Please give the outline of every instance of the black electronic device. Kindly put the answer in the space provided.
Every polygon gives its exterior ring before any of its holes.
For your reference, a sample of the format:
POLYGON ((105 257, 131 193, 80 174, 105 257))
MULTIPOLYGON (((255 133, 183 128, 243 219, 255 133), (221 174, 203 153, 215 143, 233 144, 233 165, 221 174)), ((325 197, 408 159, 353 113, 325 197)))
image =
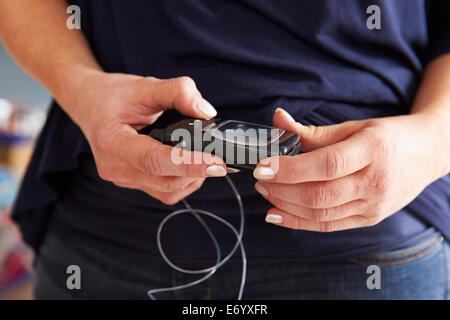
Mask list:
POLYGON ((298 134, 274 127, 258 124, 233 120, 224 120, 216 118, 208 120, 187 118, 169 125, 167 128, 161 129, 148 126, 140 130, 139 133, 148 135, 156 139, 165 144, 192 151, 199 151, 214 154, 222 158, 226 163, 228 167, 239 169, 254 169, 258 162, 268 157, 283 155, 294 155, 299 153, 301 148, 301 140, 298 134))

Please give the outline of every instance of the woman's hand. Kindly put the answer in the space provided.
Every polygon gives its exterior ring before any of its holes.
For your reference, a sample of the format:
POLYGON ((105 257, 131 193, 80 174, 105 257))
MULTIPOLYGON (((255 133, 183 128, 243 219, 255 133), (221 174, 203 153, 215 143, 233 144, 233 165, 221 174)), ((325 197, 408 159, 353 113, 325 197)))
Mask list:
POLYGON ((419 114, 357 121, 351 121, 336 125, 322 127, 304 126, 295 121, 283 110, 277 108, 273 121, 275 126, 299 133, 303 140, 303 149, 306 153, 291 157, 287 156, 266 159, 255 168, 254 175, 258 180, 255 189, 276 207, 269 210, 266 218, 267 222, 294 229, 327 232, 375 225, 412 201, 428 184, 447 173, 444 163, 450 160, 441 158, 447 154, 440 152, 444 146, 438 144, 439 138, 433 135, 433 121, 423 114, 419 114))
POLYGON ((220 159, 206 155, 194 158, 204 160, 199 164, 175 164, 171 158, 172 147, 163 145, 150 137, 138 134, 136 130, 157 120, 164 110, 172 108, 188 116, 200 118, 211 118, 217 113, 212 106, 202 98, 193 81, 187 77, 165 80, 122 74, 109 74, 104 72, 94 56, 82 30, 69 30, 65 25, 66 17, 67 1, 36 0, 31 2, 21 1, 0 1, 0 35, 2 42, 24 69, 47 88, 72 120, 81 128, 91 147, 100 177, 123 187, 141 190, 167 204, 173 204, 195 191, 201 186, 206 176, 222 176, 226 174, 224 162, 220 159))
MULTIPOLYGON (((66 97, 60 104, 71 111, 71 116, 80 127, 88 140, 94 156, 100 177, 122 187, 141 190, 166 204, 174 204, 200 188, 206 177, 225 176, 227 167, 220 158, 205 154, 201 155, 202 162, 198 164, 175 164, 171 157, 173 148, 163 144, 147 136, 138 134, 136 130, 154 122, 165 110, 173 108, 187 116, 208 119, 216 115, 215 109, 201 96, 192 79, 185 77, 163 80, 120 74, 108 74, 101 72, 89 72, 89 75, 79 82, 74 95, 66 97)), ((195 153, 190 153, 192 160, 195 153)))

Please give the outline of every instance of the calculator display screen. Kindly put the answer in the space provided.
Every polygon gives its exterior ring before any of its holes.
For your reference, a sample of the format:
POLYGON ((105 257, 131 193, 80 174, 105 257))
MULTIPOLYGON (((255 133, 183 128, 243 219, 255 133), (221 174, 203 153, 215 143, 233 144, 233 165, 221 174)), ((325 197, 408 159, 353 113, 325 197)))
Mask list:
POLYGON ((277 140, 284 132, 284 130, 258 124, 252 124, 252 123, 230 120, 219 124, 211 133, 216 138, 241 145, 262 147, 270 144, 277 140))

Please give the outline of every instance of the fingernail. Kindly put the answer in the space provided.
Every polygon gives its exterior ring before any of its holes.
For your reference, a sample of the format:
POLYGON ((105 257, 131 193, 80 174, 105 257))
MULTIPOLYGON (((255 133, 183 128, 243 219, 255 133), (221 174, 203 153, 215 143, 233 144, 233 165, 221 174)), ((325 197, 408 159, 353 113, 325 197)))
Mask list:
POLYGON ((225 169, 221 166, 217 165, 210 165, 206 170, 206 175, 210 177, 221 177, 226 175, 227 173, 225 169))
POLYGON ((253 174, 256 179, 266 180, 273 179, 275 175, 274 171, 269 167, 259 167, 254 170, 253 174))
POLYGON ((200 112, 207 116, 208 118, 212 118, 216 116, 217 115, 217 111, 215 109, 209 102, 202 98, 198 103, 197 106, 200 112))
POLYGON ((258 183, 255 184, 255 188, 258 192, 264 196, 268 196, 269 194, 266 188, 264 188, 262 184, 258 182, 258 183))
POLYGON ((283 217, 279 215, 274 214, 270 214, 266 216, 265 221, 269 223, 272 223, 279 224, 283 222, 283 217))
POLYGON ((296 122, 292 116, 286 111, 283 109, 279 107, 274 111, 277 112, 281 112, 287 117, 290 122, 296 122))

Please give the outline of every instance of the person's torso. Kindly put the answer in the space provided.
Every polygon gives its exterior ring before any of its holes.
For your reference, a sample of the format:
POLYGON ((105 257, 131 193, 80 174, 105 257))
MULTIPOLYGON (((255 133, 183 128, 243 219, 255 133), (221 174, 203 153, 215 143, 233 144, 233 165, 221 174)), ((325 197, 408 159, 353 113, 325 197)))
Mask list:
MULTIPOLYGON (((217 108, 221 117, 270 124, 273 110, 280 105, 305 124, 324 125, 345 121, 407 113, 422 71, 421 55, 428 42, 424 0, 335 1, 331 0, 305 1, 172 1, 92 1, 78 0, 71 2, 81 6, 83 29, 102 67, 109 72, 119 72, 164 78, 187 76, 193 78, 203 96, 217 108), (376 4, 381 8, 381 29, 367 29, 367 6, 376 4)), ((254 191, 254 181, 250 173, 233 176, 242 194, 247 214, 245 242, 251 257, 280 257, 340 259, 364 253, 400 247, 406 243, 432 232, 429 217, 443 215, 442 211, 448 210, 448 180, 439 182, 419 197, 419 205, 406 208, 375 226, 328 234, 290 230, 269 225, 264 222, 264 213, 271 206, 254 191)), ((67 236, 71 233, 88 239, 157 254, 155 241, 157 224, 175 208, 165 206, 142 193, 118 188, 98 179, 92 161, 86 160, 75 175, 72 192, 64 192, 56 221, 67 236)), ((193 219, 181 222, 182 229, 174 222, 171 233, 166 235, 166 244, 172 248, 173 256, 182 260, 214 256, 216 251, 203 248, 207 237, 193 219), (176 246, 186 238, 192 239, 189 249, 176 246)), ((205 186, 188 199, 194 206, 226 216, 236 222, 237 212, 232 193, 226 194, 224 181, 208 179, 205 186)), ((180 117, 174 112, 166 112, 155 125, 163 126, 180 117)), ((233 234, 218 230, 226 240, 225 248, 233 243, 233 234)), ((58 148, 55 142, 45 154, 57 156, 58 148)), ((56 116, 50 136, 55 141, 58 124, 56 116)), ((83 139, 81 135, 72 139, 83 139)))

